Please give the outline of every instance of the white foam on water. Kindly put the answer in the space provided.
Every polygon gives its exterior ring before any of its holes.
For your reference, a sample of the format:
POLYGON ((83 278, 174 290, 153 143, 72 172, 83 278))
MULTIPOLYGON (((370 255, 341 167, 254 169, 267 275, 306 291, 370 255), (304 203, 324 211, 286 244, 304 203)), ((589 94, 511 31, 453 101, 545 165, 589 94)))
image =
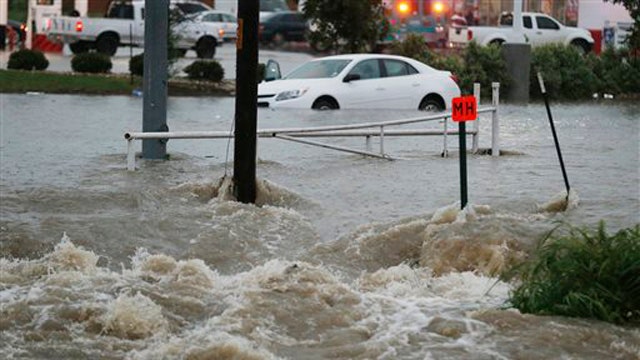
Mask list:
POLYGON ((105 333, 125 339, 142 339, 162 335, 168 331, 168 323, 162 313, 162 308, 156 304, 149 298, 137 292, 135 295, 123 294, 110 304, 107 312, 104 316, 104 329, 105 333))
POLYGON ((569 211, 578 207, 580 199, 576 191, 572 189, 567 197, 567 191, 562 191, 554 195, 550 200, 543 204, 538 206, 538 211, 542 212, 553 213, 569 211))

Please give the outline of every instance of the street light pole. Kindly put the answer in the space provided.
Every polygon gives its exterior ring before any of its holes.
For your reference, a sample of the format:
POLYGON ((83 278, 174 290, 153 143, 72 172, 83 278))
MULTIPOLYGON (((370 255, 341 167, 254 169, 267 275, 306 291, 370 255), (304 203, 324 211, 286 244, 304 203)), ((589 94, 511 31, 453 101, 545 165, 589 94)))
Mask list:
POLYGON ((259 0, 243 0, 238 2, 238 30, 236 46, 236 84, 235 117, 234 164, 234 194, 237 200, 244 203, 255 203, 256 196, 257 116, 257 76, 259 0))

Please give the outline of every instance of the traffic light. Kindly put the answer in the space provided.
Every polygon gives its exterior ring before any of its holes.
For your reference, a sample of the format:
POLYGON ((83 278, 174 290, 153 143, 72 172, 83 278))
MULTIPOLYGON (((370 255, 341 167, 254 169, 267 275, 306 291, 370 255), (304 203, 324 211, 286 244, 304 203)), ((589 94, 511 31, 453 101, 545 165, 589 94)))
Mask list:
POLYGON ((398 12, 400 16, 405 16, 411 13, 411 6, 409 2, 407 1, 399 1, 396 5, 397 12, 398 12))

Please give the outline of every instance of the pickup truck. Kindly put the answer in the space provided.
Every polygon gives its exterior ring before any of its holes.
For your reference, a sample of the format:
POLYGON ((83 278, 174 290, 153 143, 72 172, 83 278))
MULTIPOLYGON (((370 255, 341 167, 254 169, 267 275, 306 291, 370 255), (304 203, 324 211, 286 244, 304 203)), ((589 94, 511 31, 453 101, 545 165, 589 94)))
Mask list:
MULTIPOLYGON (((46 31, 47 36, 51 41, 68 44, 71 51, 75 54, 87 52, 93 49, 113 57, 119 46, 125 46, 144 47, 144 0, 132 0, 128 1, 114 0, 109 5, 105 18, 99 18, 64 16, 59 16, 48 19, 46 31)), ((223 43, 224 30, 214 24, 190 21, 182 21, 173 26, 172 31, 177 38, 176 47, 183 55, 189 49, 195 50, 199 58, 211 58, 215 55, 216 47, 223 43)), ((198 1, 190 1, 195 6, 183 7, 189 0, 173 0, 169 6, 179 12, 185 9, 194 9, 209 10, 210 8, 198 1)))
POLYGON ((473 26, 465 27, 452 27, 449 31, 449 44, 453 47, 463 46, 470 41, 474 41, 480 45, 499 44, 506 42, 528 43, 534 46, 551 43, 559 43, 576 46, 581 52, 586 53, 590 52, 594 44, 594 40, 589 32, 585 29, 565 26, 553 18, 543 13, 523 12, 520 19, 515 19, 512 13, 502 13, 499 20, 500 27, 473 26), (515 30, 513 26, 514 21, 521 21, 522 33, 515 30))

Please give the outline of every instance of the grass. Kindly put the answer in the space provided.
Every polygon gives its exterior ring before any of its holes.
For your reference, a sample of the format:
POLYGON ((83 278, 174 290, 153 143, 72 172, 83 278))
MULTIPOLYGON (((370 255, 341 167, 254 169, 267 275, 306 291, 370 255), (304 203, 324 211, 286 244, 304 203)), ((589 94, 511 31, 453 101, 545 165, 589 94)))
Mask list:
POLYGON ((94 94, 131 94, 132 90, 140 87, 140 81, 135 79, 132 85, 128 76, 116 76, 73 74, 34 71, 0 70, 0 92, 5 93, 41 92, 52 93, 71 93, 94 94))
POLYGON ((603 221, 595 231, 570 227, 567 235, 555 237, 553 232, 541 242, 535 254, 531 259, 512 270, 508 277, 517 276, 522 282, 512 293, 510 299, 513 306, 525 313, 591 318, 617 323, 640 324, 640 225, 622 230, 613 235, 607 235, 603 221))
MULTIPOLYGON (((129 75, 63 73, 40 71, 0 70, 0 93, 19 93, 32 92, 101 95, 130 95, 134 89, 143 87, 141 77, 135 77, 132 84, 129 75)), ((232 81, 224 81, 220 83, 196 81, 191 81, 183 79, 170 79, 168 91, 171 96, 228 96, 233 94, 235 87, 232 81)))

